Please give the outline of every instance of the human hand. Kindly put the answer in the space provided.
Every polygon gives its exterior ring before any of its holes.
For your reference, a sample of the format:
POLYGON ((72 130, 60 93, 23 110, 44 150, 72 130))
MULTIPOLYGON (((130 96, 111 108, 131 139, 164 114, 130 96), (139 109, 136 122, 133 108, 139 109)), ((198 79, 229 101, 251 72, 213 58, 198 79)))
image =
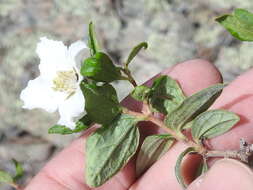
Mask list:
MULTIPOLYGON (((216 149, 237 149, 239 144, 239 140, 242 136, 247 142, 253 142, 253 112, 251 109, 253 106, 253 87, 251 81, 253 78, 253 69, 239 77, 227 87, 224 90, 222 94, 211 108, 224 108, 236 113, 241 116, 241 121, 230 131, 221 136, 215 138, 210 141, 210 145, 216 149)), ((75 141, 52 159, 30 183, 25 190, 36 190, 40 189, 51 190, 91 190, 84 182, 84 144, 86 137, 93 131, 91 130, 75 141)), ((175 177, 174 168, 178 155, 186 148, 184 144, 180 143, 176 143, 173 147, 142 176, 136 180, 135 171, 135 162, 133 158, 120 172, 104 185, 94 189, 105 190, 125 190, 129 189, 134 190, 165 190, 167 189, 180 190, 181 188, 175 177)), ((190 190, 200 189, 211 190, 238 189, 249 190, 253 189, 253 172, 238 161, 228 159, 224 159, 216 162, 208 172, 193 182, 188 188, 190 190)), ((211 64, 205 61, 199 60, 192 60, 174 66, 161 73, 171 76, 179 82, 186 95, 190 95, 198 91, 222 80, 219 71, 211 64)), ((194 169, 200 160, 192 156, 185 161, 183 166, 186 179, 191 182, 194 169)), ((143 136, 155 133, 160 132, 156 127, 147 122, 143 122, 141 127, 141 132, 143 136), (142 127, 149 125, 148 127, 142 127)), ((126 98, 121 104, 137 111, 141 109, 141 105, 130 98, 126 98)))

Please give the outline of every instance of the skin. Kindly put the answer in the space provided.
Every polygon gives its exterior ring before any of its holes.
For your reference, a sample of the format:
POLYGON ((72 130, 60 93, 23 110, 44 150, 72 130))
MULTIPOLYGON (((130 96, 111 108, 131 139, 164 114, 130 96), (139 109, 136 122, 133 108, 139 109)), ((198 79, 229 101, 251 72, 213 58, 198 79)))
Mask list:
MULTIPOLYGON (((182 190, 181 186, 177 182, 174 172, 174 168, 177 157, 187 146, 181 143, 177 143, 159 160, 139 178, 137 179, 135 175, 135 160, 134 158, 115 176, 103 186, 96 188, 90 188, 84 182, 84 171, 85 167, 84 162, 85 157, 84 152, 84 144, 87 136, 96 129, 91 129, 52 159, 28 185, 24 190, 50 189, 55 190, 89 190, 93 189, 102 190, 154 190, 152 189, 161 190, 182 190)), ((253 105, 253 87, 252 83, 253 77, 253 70, 250 70, 236 79, 226 87, 221 95, 212 107, 212 109, 223 108, 235 112, 241 116, 241 121, 230 131, 224 135, 214 138, 208 143, 211 148, 216 149, 239 149, 239 139, 242 137, 252 144, 253 140, 253 113, 252 109, 253 105)), ((253 173, 247 166, 237 161, 229 159, 224 159, 216 161, 208 172, 198 178, 189 185, 188 189, 191 190, 203 189, 207 190, 215 189, 217 190, 232 189, 253 190, 253 173)), ((169 75, 178 81, 181 85, 186 95, 190 95, 202 89, 214 84, 222 81, 221 75, 215 66, 208 62, 203 60, 192 60, 178 64, 162 72, 163 75, 169 75)), ((183 166, 184 175, 188 181, 192 181, 193 171, 200 159, 192 156, 186 159, 183 166)), ((140 127, 142 137, 152 134, 162 132, 157 127, 147 122, 143 122, 140 127)), ((128 97, 121 103, 131 109, 139 112, 142 106, 128 97)), ((152 79, 146 83, 151 84, 152 79)))

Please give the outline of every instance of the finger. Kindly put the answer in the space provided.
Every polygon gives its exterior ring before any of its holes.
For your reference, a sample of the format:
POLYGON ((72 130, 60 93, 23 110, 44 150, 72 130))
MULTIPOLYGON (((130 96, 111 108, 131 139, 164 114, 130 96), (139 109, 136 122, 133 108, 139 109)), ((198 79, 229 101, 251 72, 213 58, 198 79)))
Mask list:
POLYGON ((217 161, 209 171, 205 174, 194 181, 187 189, 188 190, 198 190, 202 189, 207 190, 222 190, 227 189, 232 190, 236 190, 240 189, 245 190, 252 190, 253 188, 253 174, 251 170, 243 164, 238 161, 229 159, 222 159, 224 160, 217 161))
POLYGON ((252 111, 253 105, 253 87, 252 83, 253 79, 253 68, 251 70, 240 76, 235 80, 227 87, 224 90, 222 94, 212 107, 212 109, 220 109, 220 108, 224 109, 229 110, 236 113, 240 116, 240 122, 231 130, 223 135, 213 139, 209 143, 213 148, 218 149, 239 149, 239 142, 240 138, 245 138, 245 140, 252 143, 253 141, 253 109, 252 111))
MULTIPOLYGON (((85 136, 72 143, 69 147, 64 150, 44 167, 44 168, 34 179, 26 189, 26 190, 41 189, 50 189, 63 190, 67 189, 76 190, 84 189, 85 190, 90 188, 87 185, 83 183, 84 179, 84 142, 85 136)), ((166 71, 162 74, 169 74, 174 78, 179 81, 187 95, 191 94, 195 91, 197 91, 212 84, 219 82, 221 80, 218 70, 209 63, 205 61, 197 60, 193 60, 174 66, 173 68, 166 71)), ((134 182, 135 178, 135 169, 134 164, 130 163, 119 173, 110 180, 109 182, 97 189, 110 189, 111 185, 117 190, 126 189, 134 182)), ((130 107, 131 105, 126 103, 125 107, 126 106, 130 107)))
MULTIPOLYGON (((154 189, 161 190, 170 188, 173 189, 181 189, 176 179, 174 172, 175 163, 178 156, 186 147, 183 143, 176 143, 173 147, 144 174, 133 186, 132 184, 131 190, 143 190, 141 189, 150 190, 154 189)), ((179 66, 186 69, 174 68, 169 75, 178 80, 184 91, 188 96, 202 89, 219 82, 222 80, 218 71, 212 64, 206 62, 200 61, 195 62, 195 61, 189 63, 189 61, 179 66), (184 70, 184 72, 181 71, 184 70)), ((191 163, 195 163, 195 159, 191 159, 191 163)))

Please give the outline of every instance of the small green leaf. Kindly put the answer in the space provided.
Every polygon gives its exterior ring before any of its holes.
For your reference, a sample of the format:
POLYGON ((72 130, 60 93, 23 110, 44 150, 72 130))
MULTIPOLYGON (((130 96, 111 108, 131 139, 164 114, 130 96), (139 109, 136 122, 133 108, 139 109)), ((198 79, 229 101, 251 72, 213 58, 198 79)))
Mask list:
POLYGON ((185 97, 178 83, 174 80, 168 76, 161 76, 156 79, 155 79, 151 88, 152 90, 150 101, 151 104, 154 109, 165 114, 169 114, 170 113, 175 109, 184 101, 185 97))
POLYGON ((92 122, 86 114, 85 116, 83 116, 77 123, 76 121, 76 126, 73 130, 65 126, 61 125, 54 125, 53 127, 49 128, 48 133, 51 134, 60 134, 65 135, 69 134, 78 133, 85 130, 89 128, 91 126, 89 126, 92 122))
POLYGON ((4 183, 11 184, 14 182, 12 176, 8 173, 4 171, 1 171, 0 169, 0 183, 4 183))
POLYGON ((222 90, 225 86, 224 84, 216 84, 197 93, 185 99, 182 104, 178 107, 172 112, 166 116, 165 120, 165 124, 169 127, 175 130, 180 131, 187 122, 189 122, 195 118, 196 116, 205 111, 210 107, 219 96, 221 94, 222 90))
POLYGON ((93 56, 84 60, 81 67, 81 74, 84 76, 92 79, 99 82, 106 82, 108 83, 116 80, 120 80, 122 78, 121 74, 120 69, 115 66, 109 56, 104 53, 100 52, 98 52, 93 56))
POLYGON ((170 149, 173 144, 175 140, 174 139, 171 135, 167 134, 165 135, 154 135, 146 137, 142 145, 139 153, 137 159, 136 164, 136 168, 137 176, 139 176, 142 174, 151 166, 162 156, 170 149))
POLYGON ((223 134, 233 127, 240 119, 237 115, 231 112, 224 110, 211 110, 203 113, 196 117, 193 122, 192 129, 192 135, 193 137, 197 142, 203 138, 212 138, 220 135, 223 134))
POLYGON ((235 9, 234 14, 232 15, 224 15, 220 17, 219 17, 215 20, 220 23, 223 26, 236 38, 243 41, 253 41, 253 14, 246 10, 242 9, 235 9))
POLYGON ((135 87, 133 91, 131 92, 131 96, 138 101, 143 101, 147 99, 150 93, 150 89, 151 90, 149 87, 143 85, 135 87))
POLYGON ((15 166, 16 172, 15 176, 13 178, 14 181, 16 181, 21 178, 24 174, 24 171, 22 165, 14 159, 12 159, 13 162, 15 166))
POLYGON ((122 168, 123 168, 136 151, 139 143, 139 133, 138 129, 136 125, 139 120, 129 115, 125 114, 121 114, 109 125, 104 126, 100 128, 90 136, 88 138, 86 142, 86 180, 87 184, 91 187, 97 187, 103 184, 118 172, 122 168))
POLYGON ((99 50, 99 46, 97 41, 96 36, 94 29, 93 23, 91 22, 90 21, 89 28, 89 36, 88 45, 90 49, 91 53, 91 55, 92 55, 96 54, 99 50))
POLYGON ((178 158, 176 163, 175 170, 176 177, 178 181, 182 186, 185 189, 187 186, 184 181, 183 177, 181 173, 181 167, 183 159, 186 155, 190 153, 195 152, 194 148, 192 147, 190 147, 188 148, 180 154, 178 158))
POLYGON ((147 49, 148 45, 146 42, 143 42, 139 44, 133 48, 129 55, 127 60, 125 64, 126 64, 126 66, 127 68, 129 64, 133 59, 139 52, 142 48, 147 49))
POLYGON ((83 92, 85 99, 85 108, 87 112, 88 117, 93 121, 100 124, 109 124, 121 111, 122 110, 118 101, 117 95, 115 89, 109 84, 105 84, 101 86, 97 86, 94 84, 87 84, 83 82, 81 84, 81 88, 83 92))

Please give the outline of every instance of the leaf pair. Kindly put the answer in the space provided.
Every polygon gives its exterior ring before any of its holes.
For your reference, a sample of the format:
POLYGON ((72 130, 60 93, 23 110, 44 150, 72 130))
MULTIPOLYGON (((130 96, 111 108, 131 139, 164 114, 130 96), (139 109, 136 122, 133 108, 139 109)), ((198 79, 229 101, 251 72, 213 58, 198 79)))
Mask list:
POLYGON ((155 79, 150 89, 149 87, 143 85, 139 86, 138 86, 132 91, 131 96, 135 99, 139 101, 147 101, 151 105, 153 110, 157 112, 162 112, 160 113, 168 114, 170 113, 182 103, 185 98, 185 97, 178 83, 170 77, 165 75, 159 77, 155 79))
POLYGON ((221 93, 222 89, 226 86, 223 84, 216 84, 197 93, 191 96, 186 98, 181 104, 181 105, 177 107, 174 111, 167 115, 165 119, 165 124, 170 128, 176 131, 181 131, 186 123, 191 121, 192 120, 201 113, 207 110, 221 93))

